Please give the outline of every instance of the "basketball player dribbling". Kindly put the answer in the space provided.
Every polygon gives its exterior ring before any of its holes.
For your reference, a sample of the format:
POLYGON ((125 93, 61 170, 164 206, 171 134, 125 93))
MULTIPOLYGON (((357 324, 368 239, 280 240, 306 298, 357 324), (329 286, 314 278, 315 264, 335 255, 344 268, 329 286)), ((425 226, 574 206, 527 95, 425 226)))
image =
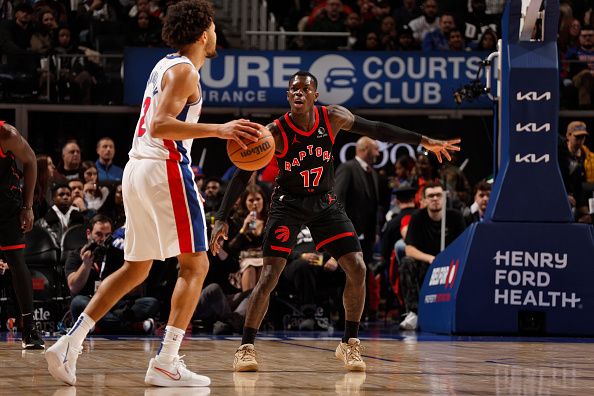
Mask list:
MULTIPOLYGON (((450 160, 449 151, 459 151, 459 139, 442 141, 433 139, 383 122, 370 121, 354 115, 347 109, 337 105, 315 106, 318 97, 316 76, 301 70, 290 78, 287 94, 290 111, 267 126, 274 136, 277 161, 280 170, 273 194, 263 242, 264 267, 250 298, 243 331, 242 344, 234 355, 233 371, 258 371, 258 365, 254 345, 256 334, 269 305, 269 296, 276 285, 302 225, 306 225, 310 230, 318 250, 325 249, 335 258, 346 273, 346 283, 343 296, 345 312, 345 333, 335 352, 336 357, 343 361, 345 368, 350 371, 365 371, 366 365, 362 359, 358 331, 365 300, 365 275, 366 269, 357 235, 351 222, 332 190, 334 183, 332 148, 336 136, 341 129, 382 141, 420 145, 433 152, 441 163, 443 156, 450 160)), ((249 181, 252 172, 237 170, 229 184, 217 215, 210 242, 212 253, 217 254, 221 246, 221 238, 227 239, 228 226, 227 219, 234 203, 249 181)))
POLYGON ((161 386, 209 386, 210 379, 188 370, 178 354, 183 335, 195 310, 208 268, 206 230, 203 206, 193 179, 190 154, 193 139, 211 137, 235 140, 246 149, 244 141, 257 141, 262 125, 244 120, 237 120, 222 124, 197 124, 203 100, 199 82, 199 70, 207 58, 216 55, 216 39, 213 8, 206 0, 185 0, 169 7, 162 34, 165 42, 179 51, 160 60, 153 69, 147 84, 140 116, 122 183, 126 216, 125 263, 121 268, 103 281, 87 307, 68 334, 60 338, 45 354, 52 377, 71 385, 76 383, 76 363, 85 337, 99 319, 103 317, 123 296, 145 280, 154 260, 177 256, 180 267, 178 278, 171 301, 171 311, 161 346, 155 358, 151 359, 145 378, 145 384, 161 386))

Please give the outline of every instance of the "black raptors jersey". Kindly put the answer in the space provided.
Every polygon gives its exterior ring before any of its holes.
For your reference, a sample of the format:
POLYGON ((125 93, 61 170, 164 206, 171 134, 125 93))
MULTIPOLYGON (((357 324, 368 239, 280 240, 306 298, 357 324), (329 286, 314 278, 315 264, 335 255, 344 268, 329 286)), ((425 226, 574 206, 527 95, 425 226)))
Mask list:
MULTIPOLYGON (((4 152, 0 145, 0 202, 12 201, 15 202, 20 202, 21 198, 20 177, 21 174, 16 165, 14 155, 10 152, 4 152)), ((0 120, 0 128, 3 126, 4 122, 0 120)))
POLYGON ((334 175, 332 149, 334 141, 334 135, 329 120, 326 106, 315 106, 315 121, 311 131, 301 131, 292 121, 288 113, 274 121, 282 135, 284 146, 283 152, 276 156, 279 169, 279 174, 276 181, 282 191, 293 195, 322 194, 332 189, 334 185, 334 175))

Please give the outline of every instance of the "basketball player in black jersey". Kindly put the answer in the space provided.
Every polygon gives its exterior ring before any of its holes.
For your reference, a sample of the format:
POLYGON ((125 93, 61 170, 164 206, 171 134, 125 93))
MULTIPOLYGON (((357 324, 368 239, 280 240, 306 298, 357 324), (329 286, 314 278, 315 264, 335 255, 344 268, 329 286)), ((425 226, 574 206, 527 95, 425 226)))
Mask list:
MULTIPOLYGON (((348 371, 365 371, 366 366, 362 359, 358 330, 365 300, 365 276, 366 268, 355 229, 332 190, 334 183, 334 175, 332 149, 335 137, 341 129, 383 141, 421 145, 426 149, 435 153, 440 163, 443 156, 450 160, 449 150, 458 152, 460 139, 445 141, 435 140, 407 130, 380 122, 370 121, 355 115, 345 108, 337 105, 314 106, 318 96, 316 76, 302 70, 291 77, 287 93, 291 111, 267 126, 275 138, 277 160, 280 171, 276 183, 264 236, 264 267, 258 282, 251 295, 247 312, 241 347, 236 351, 233 365, 234 371, 258 371, 254 346, 255 336, 268 307, 270 294, 276 285, 302 225, 308 225, 318 250, 325 249, 335 258, 346 273, 346 283, 343 298, 346 319, 344 336, 336 351, 336 357, 342 360, 348 371)), ((233 205, 247 184, 253 172, 238 169, 230 182, 217 215, 210 242, 212 253, 217 254, 221 245, 221 238, 227 239, 228 226, 226 221, 233 205)))
POLYGON ((31 274, 25 263, 24 254, 25 243, 24 234, 32 229, 34 219, 32 207, 34 190, 37 174, 37 162, 34 152, 15 127, 0 120, 0 250, 3 254, 11 273, 13 286, 18 302, 22 317, 22 349, 44 349, 44 342, 33 325, 33 296, 31 274), (16 166, 16 158, 23 164, 23 173, 16 166), (24 176, 24 184, 22 189, 20 178, 24 176))

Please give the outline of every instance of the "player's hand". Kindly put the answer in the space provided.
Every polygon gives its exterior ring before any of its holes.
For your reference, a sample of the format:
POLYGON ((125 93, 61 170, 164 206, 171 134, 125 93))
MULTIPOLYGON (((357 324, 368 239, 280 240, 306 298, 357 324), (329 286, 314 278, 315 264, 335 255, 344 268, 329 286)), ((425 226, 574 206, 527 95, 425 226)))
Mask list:
POLYGON ((211 233, 210 245, 210 249, 213 255, 214 256, 218 254, 222 246, 222 242, 221 238, 227 241, 228 237, 228 222, 220 220, 216 220, 211 233))
POLYGON ((240 119, 228 122, 222 125, 220 133, 221 133, 221 138, 226 139, 234 139, 243 149, 247 149, 245 142, 256 142, 261 135, 260 130, 266 128, 262 125, 245 119, 240 119))
POLYGON ((21 230, 24 232, 28 232, 32 229, 34 217, 33 210, 29 208, 25 209, 23 208, 20 212, 20 217, 19 215, 20 220, 21 230))
POLYGON ((460 147, 456 145, 462 141, 459 138, 450 140, 441 140, 431 139, 423 136, 421 143, 422 146, 429 151, 433 152, 436 156, 439 162, 442 163, 442 155, 449 161, 451 161, 451 157, 448 151, 460 151, 460 147))

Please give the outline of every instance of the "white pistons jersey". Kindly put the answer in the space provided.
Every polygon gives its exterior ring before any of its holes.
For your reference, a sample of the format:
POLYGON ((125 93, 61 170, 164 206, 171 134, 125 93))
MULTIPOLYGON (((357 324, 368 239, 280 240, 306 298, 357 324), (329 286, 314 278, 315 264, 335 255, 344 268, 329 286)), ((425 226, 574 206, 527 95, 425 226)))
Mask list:
MULTIPOLYGON (((135 132, 132 148, 129 153, 130 158, 124 170, 122 188, 126 218, 125 259, 129 261, 161 260, 187 253, 203 252, 207 250, 206 228, 204 210, 191 166, 191 148, 193 139, 177 140, 156 138, 151 135, 150 125, 160 100, 162 79, 168 69, 181 63, 191 63, 188 58, 173 53, 159 61, 153 69, 146 87, 140 116, 135 132)), ((202 104, 201 92, 199 92, 200 99, 194 103, 187 104, 177 116, 180 121, 195 123, 198 121, 202 104)))
MULTIPOLYGON (((129 153, 129 158, 140 159, 160 159, 167 160, 179 158, 180 161, 185 159, 179 157, 179 152, 185 152, 188 161, 191 165, 191 148, 193 139, 189 139, 174 141, 168 139, 152 138, 150 128, 152 117, 155 112, 158 105, 161 92, 162 80, 166 71, 172 67, 181 63, 187 63, 193 66, 190 60, 186 57, 176 54, 169 54, 158 62, 153 69, 151 73, 145 89, 140 116, 135 131, 132 147, 129 153)), ((200 98, 194 103, 186 104, 181 112, 177 115, 177 120, 193 123, 197 123, 201 112, 202 104, 202 93, 200 89, 200 98)))

